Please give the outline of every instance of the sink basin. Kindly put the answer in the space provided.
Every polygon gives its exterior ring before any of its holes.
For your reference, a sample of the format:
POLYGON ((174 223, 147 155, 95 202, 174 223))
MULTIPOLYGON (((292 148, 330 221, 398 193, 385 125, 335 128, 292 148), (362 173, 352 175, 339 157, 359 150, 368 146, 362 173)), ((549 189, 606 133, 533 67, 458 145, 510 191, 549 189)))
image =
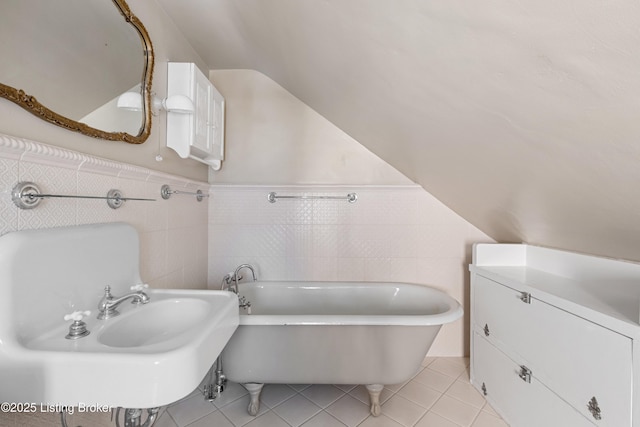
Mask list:
POLYGON ((209 312, 209 305, 205 300, 194 298, 172 298, 141 306, 125 314, 109 320, 110 324, 106 326, 97 338, 98 342, 111 347, 137 347, 146 346, 178 339, 183 334, 188 334, 204 323, 209 312))
POLYGON ((97 306, 108 284, 116 297, 130 293, 132 285, 143 283, 139 271, 139 240, 135 228, 122 222, 13 232, 0 236, 0 380, 0 402, 29 402, 68 406, 91 405, 131 408, 149 408, 167 405, 185 397, 197 387, 238 326, 238 300, 236 295, 228 291, 148 289, 149 303, 137 306, 126 301, 118 306, 119 315, 105 320, 97 320, 97 306), (65 339, 72 321, 62 320, 67 313, 92 310, 91 315, 83 319, 91 334, 75 340, 65 339))
POLYGON ((90 332, 88 336, 75 340, 65 340, 69 322, 21 344, 23 357, 39 360, 47 375, 47 385, 42 391, 42 401, 68 405, 90 402, 102 405, 141 408, 163 406, 184 397, 196 388, 228 341, 238 325, 238 301, 234 293, 224 291, 170 290, 149 290, 150 303, 135 306, 126 301, 119 306, 120 315, 106 320, 98 320, 95 313, 84 319, 90 332))

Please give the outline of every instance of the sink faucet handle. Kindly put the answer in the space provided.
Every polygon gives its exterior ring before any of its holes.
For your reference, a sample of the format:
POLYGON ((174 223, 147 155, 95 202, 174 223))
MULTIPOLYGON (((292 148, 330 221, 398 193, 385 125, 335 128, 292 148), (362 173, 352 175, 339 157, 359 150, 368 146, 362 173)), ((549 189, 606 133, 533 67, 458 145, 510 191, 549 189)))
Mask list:
POLYGON ((64 320, 67 321, 72 320, 76 321, 80 321, 85 317, 89 316, 92 312, 88 310, 85 311, 75 311, 64 316, 64 320))
POLYGON ((65 321, 73 320, 73 323, 69 327, 69 331, 65 338, 71 340, 79 339, 90 334, 86 327, 86 323, 82 319, 90 315, 92 313, 88 310, 85 311, 75 311, 71 313, 64 316, 65 321))
POLYGON ((150 285, 141 283, 141 284, 132 285, 130 289, 133 291, 141 291, 150 287, 148 286, 150 285))

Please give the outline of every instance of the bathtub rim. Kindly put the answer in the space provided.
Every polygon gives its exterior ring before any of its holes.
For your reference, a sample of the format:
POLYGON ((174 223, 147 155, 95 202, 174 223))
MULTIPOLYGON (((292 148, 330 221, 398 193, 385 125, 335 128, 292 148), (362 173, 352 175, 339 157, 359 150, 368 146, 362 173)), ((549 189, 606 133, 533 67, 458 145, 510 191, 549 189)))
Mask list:
POLYGON ((270 281, 261 280, 254 282, 240 282, 239 289, 241 296, 243 287, 272 286, 290 287, 319 286, 350 287, 354 286, 363 287, 370 287, 390 285, 409 287, 415 289, 424 289, 440 298, 444 304, 449 307, 446 311, 434 314, 385 314, 381 315, 315 314, 289 315, 267 314, 249 314, 244 310, 240 309, 240 326, 321 326, 325 325, 356 326, 431 326, 442 325, 456 321, 463 317, 464 311, 461 304, 455 299, 442 290, 429 285, 401 282, 335 281, 310 281, 282 280, 270 281))

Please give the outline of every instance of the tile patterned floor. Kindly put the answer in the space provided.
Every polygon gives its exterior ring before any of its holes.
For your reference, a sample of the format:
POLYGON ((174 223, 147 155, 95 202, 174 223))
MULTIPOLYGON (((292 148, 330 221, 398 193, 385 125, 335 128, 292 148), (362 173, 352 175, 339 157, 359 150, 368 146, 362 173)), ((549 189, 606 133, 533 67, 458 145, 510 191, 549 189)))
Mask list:
POLYGON ((260 411, 256 417, 249 416, 246 410, 249 400, 247 391, 239 384, 229 383, 221 397, 209 403, 205 400, 200 390, 166 408, 154 427, 327 427, 506 427, 508 426, 469 383, 468 358, 426 358, 418 374, 407 383, 385 387, 381 396, 383 414, 378 417, 369 416, 368 394, 364 386, 324 385, 266 385, 262 391, 260 411))

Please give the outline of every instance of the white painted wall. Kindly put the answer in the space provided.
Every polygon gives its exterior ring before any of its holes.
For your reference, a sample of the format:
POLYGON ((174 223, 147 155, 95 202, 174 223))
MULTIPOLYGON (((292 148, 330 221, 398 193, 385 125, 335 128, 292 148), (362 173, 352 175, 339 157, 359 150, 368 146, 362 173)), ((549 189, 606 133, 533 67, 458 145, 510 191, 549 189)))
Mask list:
POLYGON ((268 77, 254 70, 215 70, 210 72, 210 79, 226 99, 226 136, 225 159, 221 170, 211 173, 212 183, 252 184, 259 183, 286 184, 409 184, 411 181, 268 77))

